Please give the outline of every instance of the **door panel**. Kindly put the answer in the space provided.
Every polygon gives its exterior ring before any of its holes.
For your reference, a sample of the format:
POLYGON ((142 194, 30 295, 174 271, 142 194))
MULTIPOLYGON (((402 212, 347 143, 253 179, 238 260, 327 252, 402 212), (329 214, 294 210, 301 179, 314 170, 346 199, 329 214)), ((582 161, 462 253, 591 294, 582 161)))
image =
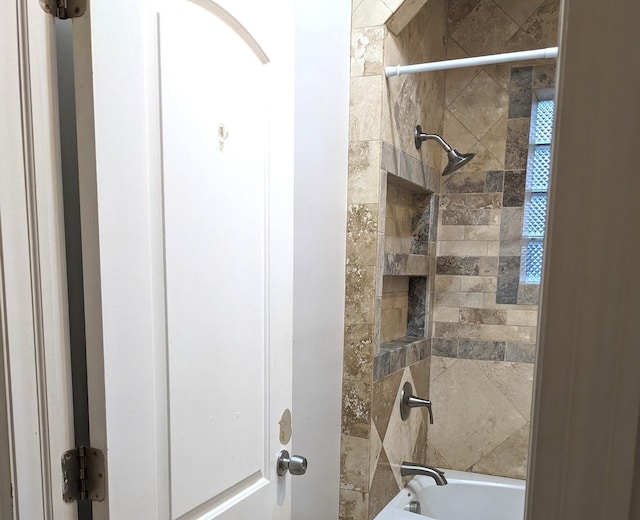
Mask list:
POLYGON ((268 179, 266 100, 265 91, 255 86, 265 84, 265 64, 236 32, 214 14, 203 16, 202 7, 190 6, 183 11, 159 17, 164 204, 171 473, 173 515, 181 515, 210 499, 212 505, 224 500, 222 493, 236 485, 239 492, 269 476, 264 464, 268 461, 268 419, 265 415, 265 360, 269 354, 266 330, 268 266, 265 254, 265 230, 268 225, 265 202, 268 179), (225 471, 210 472, 215 466, 225 471))
POLYGON ((92 4, 88 18, 75 21, 81 148, 80 162, 92 445, 108 450, 108 501, 94 506, 96 518, 176 519, 199 518, 289 518, 289 499, 285 479, 275 474, 275 456, 284 445, 279 441, 278 419, 291 404, 292 247, 292 55, 290 7, 278 2, 278 35, 273 34, 273 6, 268 2, 243 2, 241 7, 205 1, 140 2, 135 5, 119 1, 128 13, 124 20, 115 5, 92 4))

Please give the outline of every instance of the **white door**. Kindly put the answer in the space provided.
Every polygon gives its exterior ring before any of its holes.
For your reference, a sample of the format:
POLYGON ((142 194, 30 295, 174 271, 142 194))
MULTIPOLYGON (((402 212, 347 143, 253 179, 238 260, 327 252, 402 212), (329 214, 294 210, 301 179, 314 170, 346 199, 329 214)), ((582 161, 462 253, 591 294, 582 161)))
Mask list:
POLYGON ((83 249, 85 272, 91 445, 107 452, 107 501, 93 505, 95 519, 286 519, 290 517, 289 478, 276 475, 276 455, 290 443, 292 294, 293 101, 292 6, 287 2, 186 0, 92 2, 87 15, 74 21, 78 105, 83 249))

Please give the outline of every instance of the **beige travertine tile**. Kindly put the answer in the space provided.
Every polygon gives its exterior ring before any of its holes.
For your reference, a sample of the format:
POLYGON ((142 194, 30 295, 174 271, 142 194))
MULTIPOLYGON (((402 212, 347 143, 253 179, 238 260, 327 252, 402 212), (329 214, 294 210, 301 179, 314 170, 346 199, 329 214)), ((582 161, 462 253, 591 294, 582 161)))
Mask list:
POLYGON ((403 293, 384 293, 382 299, 382 311, 392 309, 403 308, 408 307, 408 293, 401 292, 403 293))
POLYGON ((378 203, 379 199, 380 181, 380 143, 375 141, 359 141, 350 143, 349 148, 348 200, 348 204, 357 204, 378 203))
POLYGON ((382 0, 392 13, 394 13, 399 9, 402 4, 404 0, 382 0))
POLYGON ((435 295, 435 301, 437 306, 454 307, 473 307, 478 308, 482 307, 483 297, 483 293, 473 292, 437 292, 435 295))
POLYGON ((382 94, 383 76, 365 76, 351 78, 350 105, 350 141, 367 141, 380 139, 381 118, 382 106, 382 94))
MULTIPOLYGON (((479 274, 483 276, 496 276, 498 273, 498 257, 485 257, 480 259, 480 265, 479 274)), ((495 304, 495 293, 493 297, 495 304)))
POLYGON ((500 226, 465 226, 464 233, 465 240, 478 240, 495 241, 500 239, 500 226))
POLYGON ((526 421, 518 411, 495 386, 473 360, 459 359, 433 381, 431 393, 434 406, 438 407, 438 419, 430 429, 429 441, 454 469, 466 469, 488 454, 524 425, 526 421))
POLYGON ((427 442, 426 464, 432 466, 443 469, 451 469, 451 467, 441 454, 435 449, 431 443, 427 442))
POLYGON ((492 0, 482 0, 478 6, 461 22, 451 36, 465 51, 472 55, 482 55, 503 52, 504 45, 519 28, 492 0))
POLYGON ((472 148, 478 140, 451 112, 450 110, 445 110, 444 115, 444 119, 443 134, 448 143, 456 149, 461 151, 464 153, 472 148))
POLYGON ((343 369, 344 379, 354 379, 371 380, 373 372, 373 365, 374 333, 372 324, 347 324, 345 325, 344 342, 344 352, 343 356, 344 360, 343 369))
POLYGON ((442 374, 455 363, 458 361, 456 358, 451 358, 439 356, 431 356, 431 379, 430 392, 433 388, 433 382, 442 374))
POLYGON ((529 420, 531 407, 534 365, 530 363, 500 362, 494 361, 477 361, 479 367, 486 374, 489 379, 518 410, 525 419, 529 420))
POLYGON ((388 424, 395 409, 395 399, 403 377, 403 371, 397 371, 373 383, 373 394, 372 417, 373 421, 376 426, 379 435, 382 441, 387 433, 388 424))
POLYGON ((371 405, 372 384, 370 379, 364 375, 354 378, 343 378, 342 403, 342 433, 351 437, 369 438, 370 433, 371 405))
MULTIPOLYGON (((431 362, 430 357, 424 360, 416 362, 409 367, 414 384, 414 390, 417 396, 429 396, 430 380, 430 374, 431 362)), ((426 410, 422 410, 426 415, 426 410)))
POLYGON ((461 282, 464 277, 452 275, 435 275, 435 291, 440 292, 457 292, 461 291, 461 282))
POLYGON ((369 450, 370 458, 369 474, 370 484, 373 479, 380 455, 382 448, 382 442, 374 422, 372 419, 371 429, 370 446, 369 450))
POLYGON ((526 424, 499 446, 471 467, 471 471, 485 474, 503 476, 511 478, 526 479, 530 424, 526 424))
POLYGON ((407 367, 403 372, 403 376, 394 399, 394 407, 392 411, 386 433, 383 439, 383 446, 385 450, 392 468, 399 489, 403 486, 402 479, 399 472, 400 463, 412 455, 423 417, 421 413, 411 413, 407 420, 402 421, 399 411, 399 403, 401 388, 407 380, 416 388, 410 371, 407 367))
POLYGON ((490 212, 489 225, 495 225, 499 226, 501 222, 502 209, 491 209, 490 212))
POLYGON ((474 170, 489 171, 493 171, 502 169, 504 164, 503 162, 494 157, 484 144, 483 141, 479 141, 467 152, 477 154, 469 164, 468 168, 474 170))
POLYGON ((407 307, 402 308, 394 308, 382 311, 381 326, 381 333, 380 331, 381 342, 384 343, 405 337, 407 334, 407 307))
POLYGON ((369 519, 373 520, 376 516, 392 498, 396 496, 401 488, 396 481, 394 473, 386 452, 384 447, 381 452, 374 476, 372 480, 369 498, 369 519))
POLYGON ((377 264, 378 244, 378 204, 349 205, 347 216, 347 235, 346 248, 347 258, 350 263, 366 266, 374 266, 377 264))
POLYGON ((360 266, 348 263, 346 267, 345 300, 345 319, 347 323, 374 323, 375 287, 375 268, 371 266, 360 266))
POLYGON ((481 142, 496 160, 501 167, 504 166, 506 146, 507 126, 507 114, 506 114, 494 124, 481 139, 481 142))
POLYGON ((355 28, 378 26, 383 25, 390 16, 392 12, 385 4, 382 0, 363 0, 358 7, 354 10, 352 20, 352 27, 355 28))
MULTIPOLYGON (((480 69, 476 67, 470 67, 466 68, 452 69, 446 71, 445 82, 445 106, 448 107, 473 79, 478 73, 480 69)), ((452 38, 448 38, 446 59, 450 60, 469 57, 469 54, 462 49, 452 38)))
POLYGON ((507 90, 503 88, 484 71, 478 74, 458 97, 451 104, 449 108, 454 116, 477 138, 485 135, 487 131, 508 112, 508 95, 507 90))
POLYGON ((515 23, 521 26, 538 8, 542 3, 543 0, 494 0, 497 4, 500 7, 512 18, 515 23))
POLYGON ((465 226, 446 225, 438 226, 438 236, 439 240, 445 241, 450 240, 465 240, 465 226))
POLYGON ((428 0, 404 0, 400 6, 395 11, 388 21, 387 26, 395 35, 399 35, 402 31, 416 15, 428 0))
POLYGON ((479 240, 466 240, 464 241, 440 241, 438 244, 438 256, 487 256, 487 242, 479 240))
POLYGON ((408 293, 408 277, 400 276, 385 276, 384 278, 383 293, 392 293, 397 292, 408 293))
POLYGON ((384 251, 387 252, 400 253, 404 253, 403 248, 403 242, 401 237, 386 235, 384 239, 384 251))
POLYGON ((507 324, 512 325, 521 325, 535 327, 537 326, 538 316, 537 310, 507 310, 507 324))
POLYGON ((440 322, 456 322, 460 321, 460 308, 456 307, 443 307, 439 306, 434 309, 433 314, 433 321, 440 322))
POLYGON ((340 487, 344 489, 364 491, 369 491, 369 439, 346 435, 342 435, 341 440, 341 450, 340 487))
POLYGON ((487 255, 489 256, 493 256, 498 257, 500 254, 500 242, 501 241, 497 240, 496 241, 492 241, 488 242, 487 247, 487 255))
POLYGON ((356 491, 348 489, 340 488, 339 505, 339 520, 361 520, 369 518, 368 513, 369 493, 367 492, 356 491))
POLYGON ((479 334, 478 338, 487 340, 504 341, 532 342, 532 327, 505 325, 480 325, 479 334))
POLYGON ((351 41, 351 77, 358 76, 379 75, 383 73, 383 57, 385 30, 383 25, 376 27, 365 27, 352 30, 351 41))
POLYGON ((481 292, 483 293, 497 290, 497 277, 493 276, 465 276, 461 278, 461 286, 460 290, 463 292, 481 292))

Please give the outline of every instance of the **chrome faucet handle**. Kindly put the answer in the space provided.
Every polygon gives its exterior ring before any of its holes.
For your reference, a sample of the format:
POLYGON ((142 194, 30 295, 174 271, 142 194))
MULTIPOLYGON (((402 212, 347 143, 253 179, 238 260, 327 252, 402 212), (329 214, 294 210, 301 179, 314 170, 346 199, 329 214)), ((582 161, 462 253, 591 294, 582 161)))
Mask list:
POLYGON ((425 407, 428 411, 430 424, 433 424, 432 402, 428 399, 424 399, 413 395, 413 388, 410 382, 406 381, 403 387, 400 400, 400 412, 402 420, 406 420, 409 416, 411 409, 417 407, 425 407))

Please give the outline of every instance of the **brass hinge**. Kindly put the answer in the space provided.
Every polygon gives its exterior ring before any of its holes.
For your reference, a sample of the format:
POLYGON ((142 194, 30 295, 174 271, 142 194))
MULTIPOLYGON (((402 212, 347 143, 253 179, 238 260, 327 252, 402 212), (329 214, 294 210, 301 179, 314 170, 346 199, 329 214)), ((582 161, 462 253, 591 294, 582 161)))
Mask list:
POLYGON ((39 0, 40 4, 44 11, 52 15, 57 18, 62 19, 76 18, 81 16, 85 13, 87 6, 87 0, 39 0))
POLYGON ((80 446, 79 448, 67 451, 62 455, 63 489, 63 498, 65 502, 71 502, 86 499, 93 501, 103 501, 105 497, 105 464, 103 452, 94 448, 80 446))

